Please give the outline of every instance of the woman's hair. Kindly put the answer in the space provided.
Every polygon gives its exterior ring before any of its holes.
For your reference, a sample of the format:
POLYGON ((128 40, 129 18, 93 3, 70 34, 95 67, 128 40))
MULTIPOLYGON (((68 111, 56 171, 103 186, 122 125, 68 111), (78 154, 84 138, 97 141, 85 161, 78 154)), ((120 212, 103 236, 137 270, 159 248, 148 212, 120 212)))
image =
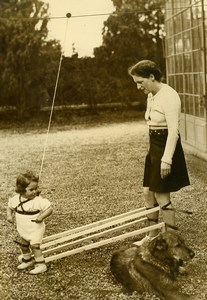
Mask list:
POLYGON ((161 81, 162 76, 162 72, 160 70, 157 66, 155 62, 148 60, 143 60, 141 61, 140 61, 131 67, 130 67, 128 71, 129 75, 134 76, 140 76, 144 78, 149 78, 151 74, 154 75, 156 81, 161 81))
POLYGON ((15 191, 20 194, 22 194, 24 193, 27 186, 32 182, 37 182, 37 184, 39 180, 39 176, 37 176, 31 171, 27 171, 27 172, 23 174, 19 174, 16 180, 16 189, 15 191))

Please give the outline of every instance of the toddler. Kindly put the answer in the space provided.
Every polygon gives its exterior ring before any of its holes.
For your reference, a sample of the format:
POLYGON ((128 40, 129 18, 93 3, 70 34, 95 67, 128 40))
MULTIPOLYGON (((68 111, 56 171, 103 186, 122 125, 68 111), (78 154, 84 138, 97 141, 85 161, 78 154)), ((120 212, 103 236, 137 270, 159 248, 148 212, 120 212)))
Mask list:
POLYGON ((32 172, 28 170, 27 172, 18 176, 16 182, 16 195, 9 199, 8 203, 7 212, 7 218, 8 222, 13 223, 13 215, 15 214, 16 218, 16 222, 17 230, 19 234, 21 239, 19 244, 21 249, 23 258, 21 264, 16 267, 20 270, 25 269, 34 265, 34 269, 30 270, 30 274, 37 274, 45 272, 47 269, 44 258, 43 254, 40 248, 45 230, 45 226, 44 219, 52 214, 52 209, 50 201, 39 196, 38 185, 39 177, 32 172))

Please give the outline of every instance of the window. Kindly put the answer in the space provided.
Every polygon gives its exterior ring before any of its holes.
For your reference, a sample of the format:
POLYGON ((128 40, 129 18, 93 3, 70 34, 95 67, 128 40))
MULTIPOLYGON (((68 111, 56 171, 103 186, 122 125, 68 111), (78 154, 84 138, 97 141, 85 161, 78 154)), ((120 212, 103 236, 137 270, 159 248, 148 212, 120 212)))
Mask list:
MULTIPOLYGON (((204 70, 203 57, 204 53, 203 34, 202 29, 203 25, 202 20, 202 4, 201 0, 180 0, 182 1, 175 0, 167 1, 168 13, 168 18, 166 22, 167 33, 166 36, 166 49, 167 71, 168 83, 178 91, 182 101, 182 112, 204 118, 205 116, 205 108, 200 102, 200 97, 205 94, 204 70)), ((206 18, 205 22, 206 30, 206 48, 207 46, 207 0, 205 0, 206 18)))
POLYGON ((190 8, 186 10, 182 13, 183 32, 185 30, 189 30, 187 29, 191 28, 191 13, 190 8))

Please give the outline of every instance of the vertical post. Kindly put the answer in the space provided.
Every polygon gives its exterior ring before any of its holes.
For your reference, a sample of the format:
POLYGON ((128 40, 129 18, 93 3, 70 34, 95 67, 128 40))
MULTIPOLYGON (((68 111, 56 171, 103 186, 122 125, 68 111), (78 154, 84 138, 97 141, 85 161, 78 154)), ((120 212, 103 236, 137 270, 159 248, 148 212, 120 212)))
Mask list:
POLYGON ((204 0, 201 0, 202 4, 202 25, 203 43, 203 59, 204 67, 203 65, 204 78, 203 83, 204 81, 204 89, 203 104, 205 108, 205 132, 206 130, 205 139, 206 137, 205 143, 206 149, 207 151, 207 68, 206 45, 206 34, 205 17, 205 9, 204 0))

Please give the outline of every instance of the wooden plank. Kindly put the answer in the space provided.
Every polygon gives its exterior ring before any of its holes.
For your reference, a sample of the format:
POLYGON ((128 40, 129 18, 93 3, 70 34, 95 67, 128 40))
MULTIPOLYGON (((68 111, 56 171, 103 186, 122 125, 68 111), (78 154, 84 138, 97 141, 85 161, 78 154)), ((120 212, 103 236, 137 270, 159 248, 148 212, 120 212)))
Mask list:
POLYGON ((69 230, 43 238, 43 243, 44 243, 51 240, 57 239, 61 237, 83 231, 90 228, 94 228, 101 225, 111 221, 121 219, 124 217, 135 214, 142 211, 146 211, 146 208, 144 207, 118 215, 108 218, 91 223, 69 230))
POLYGON ((87 245, 82 246, 75 249, 70 250, 62 253, 51 256, 45 258, 45 262, 47 263, 51 261, 59 259, 72 255, 85 251, 100 247, 106 245, 113 243, 117 241, 120 241, 137 235, 140 234, 164 227, 166 223, 162 222, 161 223, 154 225, 150 226, 137 230, 127 233, 117 236, 111 238, 87 245))
POLYGON ((101 232, 76 240, 69 243, 68 243, 49 249, 43 251, 44 255, 50 254, 64 249, 69 247, 74 246, 83 242, 97 238, 101 237, 107 234, 108 234, 121 230, 125 229, 140 222, 148 220, 147 219, 146 217, 144 218, 133 221, 127 223, 101 232))
POLYGON ((88 234, 94 233, 95 231, 99 231, 104 229, 108 227, 114 226, 118 224, 126 222, 133 219, 141 217, 149 213, 159 210, 159 207, 157 207, 147 210, 145 209, 144 211, 138 212, 132 215, 127 216, 120 219, 118 219, 111 221, 105 222, 102 226, 102 224, 88 229, 83 231, 83 230, 74 234, 68 235, 64 237, 50 241, 41 245, 41 249, 45 249, 45 248, 53 246, 70 240, 75 239, 81 236, 88 234))

